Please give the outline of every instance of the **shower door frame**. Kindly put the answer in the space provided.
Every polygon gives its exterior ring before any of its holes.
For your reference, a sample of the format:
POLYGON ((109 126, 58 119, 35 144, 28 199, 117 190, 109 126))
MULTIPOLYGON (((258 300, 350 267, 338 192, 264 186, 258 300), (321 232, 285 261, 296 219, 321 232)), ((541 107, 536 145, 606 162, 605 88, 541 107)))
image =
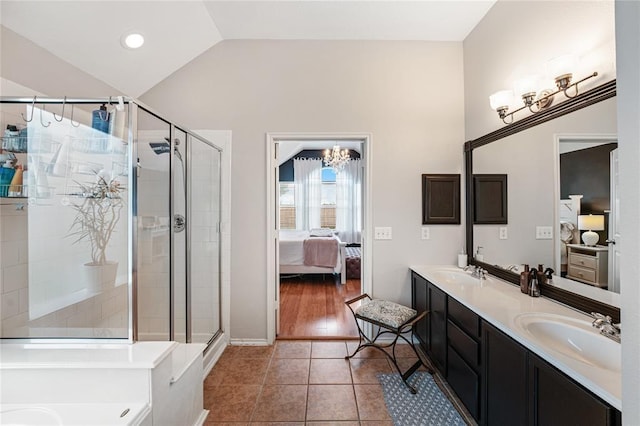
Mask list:
POLYGON ((138 108, 169 124, 170 153, 169 164, 170 177, 169 188, 169 254, 171 261, 169 265, 169 341, 175 341, 175 298, 174 294, 176 286, 174 273, 175 245, 175 231, 173 226, 175 214, 175 152, 176 146, 175 141, 176 129, 185 134, 185 160, 183 164, 186 181, 185 200, 185 214, 187 219, 185 229, 185 301, 186 305, 185 322, 185 343, 192 343, 192 306, 191 297, 192 293, 191 270, 192 211, 191 206, 192 201, 188 195, 192 192, 192 177, 189 172, 192 155, 192 151, 190 139, 195 139, 207 145, 216 151, 219 157, 218 178, 218 215, 216 227, 218 234, 217 277, 218 289, 218 328, 206 343, 208 348, 224 331, 222 313, 222 254, 221 227, 222 201, 222 155, 223 149, 193 132, 166 119, 147 106, 135 100, 131 100, 131 106, 129 120, 130 141, 132 141, 131 162, 132 181, 131 185, 133 189, 130 193, 132 210, 131 214, 136 220, 130 220, 132 240, 130 255, 131 266, 130 315, 130 341, 139 341, 138 325, 138 306, 137 251, 138 243, 137 226, 132 225, 137 222, 138 215, 137 194, 137 173, 139 165, 133 158, 138 158, 138 108))

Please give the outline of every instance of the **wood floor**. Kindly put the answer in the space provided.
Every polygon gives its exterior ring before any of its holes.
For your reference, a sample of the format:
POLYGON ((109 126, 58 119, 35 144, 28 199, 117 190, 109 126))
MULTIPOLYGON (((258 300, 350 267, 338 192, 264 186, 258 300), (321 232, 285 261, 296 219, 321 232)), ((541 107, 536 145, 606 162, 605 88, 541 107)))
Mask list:
POLYGON ((280 279, 280 332, 277 339, 317 339, 340 338, 354 338, 358 336, 357 328, 352 314, 344 302, 361 294, 361 280, 350 279, 343 285, 335 281, 331 275, 303 275, 295 278, 280 279))

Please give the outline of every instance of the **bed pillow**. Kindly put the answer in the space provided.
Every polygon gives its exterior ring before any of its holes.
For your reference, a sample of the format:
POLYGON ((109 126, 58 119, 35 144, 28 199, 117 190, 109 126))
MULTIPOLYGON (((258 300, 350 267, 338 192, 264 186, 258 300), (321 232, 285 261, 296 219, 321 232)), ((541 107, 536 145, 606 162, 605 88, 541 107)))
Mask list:
POLYGON ((324 228, 318 228, 316 229, 310 229, 309 233, 311 237, 331 237, 334 235, 334 231, 332 229, 324 228))

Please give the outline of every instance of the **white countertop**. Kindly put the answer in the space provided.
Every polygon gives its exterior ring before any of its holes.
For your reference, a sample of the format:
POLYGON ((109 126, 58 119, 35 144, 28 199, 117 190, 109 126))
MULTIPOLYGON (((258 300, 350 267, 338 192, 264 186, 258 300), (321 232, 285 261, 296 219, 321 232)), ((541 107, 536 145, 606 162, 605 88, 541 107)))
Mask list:
POLYGON ((59 344, 51 343, 6 343, 0 344, 0 369, 45 368, 154 368, 179 344, 175 342, 137 342, 132 344, 75 344, 63 343, 59 344))
POLYGON ((413 266, 409 268, 422 276, 483 318, 485 320, 563 372, 617 409, 621 411, 621 375, 566 357, 561 357, 547 347, 542 346, 527 336, 515 324, 516 316, 528 313, 545 313, 563 316, 585 321, 592 321, 591 317, 544 297, 534 298, 520 292, 519 287, 492 276, 481 282, 465 283, 440 280, 434 271, 446 269, 461 271, 453 265, 433 266, 413 266))

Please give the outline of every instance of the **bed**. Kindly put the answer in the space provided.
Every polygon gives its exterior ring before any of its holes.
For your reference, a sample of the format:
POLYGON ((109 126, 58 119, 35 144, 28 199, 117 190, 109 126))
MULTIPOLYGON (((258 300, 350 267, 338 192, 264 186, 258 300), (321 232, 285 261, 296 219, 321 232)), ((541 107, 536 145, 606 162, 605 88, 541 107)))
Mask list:
POLYGON ((346 243, 341 241, 334 233, 320 233, 307 231, 289 230, 280 230, 279 241, 280 274, 333 274, 340 275, 340 284, 346 284, 345 251, 346 243), (332 250, 337 255, 330 262, 326 262, 330 252, 325 250, 332 250), (309 253, 315 253, 315 257, 309 253))

